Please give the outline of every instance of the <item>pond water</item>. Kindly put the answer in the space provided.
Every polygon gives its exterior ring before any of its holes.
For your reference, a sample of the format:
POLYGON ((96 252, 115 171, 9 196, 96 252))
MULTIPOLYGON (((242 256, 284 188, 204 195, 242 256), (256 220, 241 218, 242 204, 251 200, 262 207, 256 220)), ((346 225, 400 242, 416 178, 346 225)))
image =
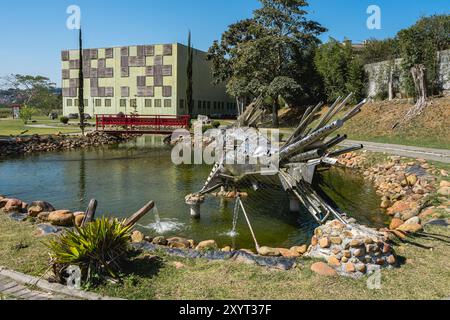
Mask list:
MULTIPOLYGON (((241 212, 236 224, 237 237, 231 237, 235 201, 208 197, 202 207, 202 215, 200 220, 191 219, 188 206, 184 202, 184 196, 201 189, 211 169, 211 166, 174 166, 170 160, 171 148, 164 145, 161 136, 144 136, 127 143, 115 146, 66 152, 47 153, 0 160, 0 194, 18 198, 28 202, 35 200, 44 200, 50 202, 57 208, 84 212, 90 199, 94 198, 98 200, 97 216, 104 215, 125 218, 139 209, 150 200, 154 200, 158 208, 139 221, 139 228, 147 235, 183 236, 197 241, 215 239, 221 245, 232 245, 238 248, 254 248, 253 242, 244 217, 241 212)), ((261 245, 287 247, 308 242, 316 225, 308 213, 304 212, 293 213, 289 211, 289 200, 281 188, 255 191, 248 189, 249 197, 243 201, 252 223, 257 238, 261 245)), ((385 225, 385 216, 379 208, 380 200, 371 185, 354 173, 338 169, 333 169, 319 174, 316 182, 336 205, 363 224, 380 227, 385 225)))

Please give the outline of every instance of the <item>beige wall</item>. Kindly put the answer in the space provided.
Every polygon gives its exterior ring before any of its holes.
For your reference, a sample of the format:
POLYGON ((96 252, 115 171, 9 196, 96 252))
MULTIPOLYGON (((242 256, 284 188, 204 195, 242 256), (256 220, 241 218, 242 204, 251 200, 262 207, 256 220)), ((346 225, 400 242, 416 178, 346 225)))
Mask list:
MULTIPOLYGON (((137 99, 137 113, 143 115, 174 115, 187 113, 186 97, 187 77, 186 73, 187 65, 187 47, 180 44, 172 44, 172 56, 163 56, 163 65, 172 65, 172 76, 163 76, 163 86, 172 86, 172 98, 162 97, 162 87, 154 87, 154 97, 136 97, 137 91, 137 76, 145 76, 145 67, 130 67, 129 77, 121 77, 121 47, 114 47, 114 57, 106 60, 106 67, 114 68, 114 76, 110 78, 99 78, 99 87, 114 87, 114 97, 108 98, 92 97, 90 90, 90 79, 85 79, 84 88, 85 99, 89 103, 85 107, 86 113, 91 115, 100 114, 116 114, 120 112, 128 114, 134 111, 130 104, 130 99, 137 99), (127 102, 126 108, 120 106, 122 85, 130 88, 130 96, 126 98, 127 102), (152 108, 145 107, 145 99, 152 99, 152 108), (164 107, 164 99, 171 99, 171 108, 164 107), (96 99, 102 99, 102 107, 94 107, 96 99), (162 107, 155 107, 155 99, 161 99, 162 107), (111 107, 105 107, 105 99, 111 99, 111 107), (180 105, 180 100, 184 100, 184 109, 180 105)), ((194 85, 194 99, 195 105, 194 114, 235 114, 235 108, 231 106, 235 100, 226 94, 224 85, 214 86, 212 82, 211 65, 206 59, 206 53, 195 50, 193 67, 194 71, 193 79, 194 85), (198 100, 209 102, 210 109, 198 110, 198 100), (214 102, 224 104, 224 110, 218 107, 214 110, 214 102)), ((74 104, 76 98, 63 96, 63 114, 78 113, 78 107, 74 104), (72 107, 67 106, 68 99, 72 99, 72 107)), ((74 60, 79 58, 79 50, 70 50, 69 59, 74 60)), ((155 55, 163 55, 163 45, 155 45, 155 55)), ((137 56, 137 46, 129 46, 129 56, 137 56)), ((98 53, 98 59, 105 58, 105 48, 99 48, 98 53)), ((78 70, 70 70, 70 78, 78 79, 78 70)), ((146 86, 153 86, 154 77, 146 77, 146 86)), ((149 55, 146 59, 146 65, 153 65, 154 57, 149 55)), ((62 61, 62 69, 69 69, 69 61, 62 61)), ((64 88, 69 88, 69 80, 65 78, 62 82, 64 88)), ((96 69, 98 60, 91 60, 91 67, 96 69)))

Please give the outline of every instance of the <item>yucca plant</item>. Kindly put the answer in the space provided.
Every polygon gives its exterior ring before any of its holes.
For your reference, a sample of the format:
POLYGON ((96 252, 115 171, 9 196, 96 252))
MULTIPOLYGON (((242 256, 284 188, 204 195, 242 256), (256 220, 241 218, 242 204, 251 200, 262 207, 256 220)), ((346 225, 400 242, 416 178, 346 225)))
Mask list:
POLYGON ((61 277, 61 273, 70 265, 77 265, 81 270, 88 284, 91 279, 109 277, 118 278, 120 271, 120 263, 126 257, 129 241, 131 237, 131 226, 125 227, 124 224, 116 219, 100 218, 82 227, 66 232, 57 238, 49 242, 48 246, 51 251, 50 255, 56 275, 61 277))

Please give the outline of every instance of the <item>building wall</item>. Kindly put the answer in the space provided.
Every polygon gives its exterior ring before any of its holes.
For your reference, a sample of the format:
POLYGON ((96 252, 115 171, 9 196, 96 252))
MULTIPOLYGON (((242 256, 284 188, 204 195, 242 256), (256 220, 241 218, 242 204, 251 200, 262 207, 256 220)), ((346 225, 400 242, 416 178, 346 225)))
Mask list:
MULTIPOLYGON (((237 115, 236 102, 231 96, 226 93, 226 87, 224 83, 215 85, 213 84, 212 69, 212 63, 207 60, 207 54, 202 51, 194 49, 193 58, 193 98, 194 102, 193 115, 208 115, 208 116, 220 114, 227 115, 237 115)), ((188 52, 188 47, 178 43, 178 73, 177 80, 178 98, 183 100, 185 108, 178 110, 184 114, 188 112, 186 104, 187 76, 188 52)))
MULTIPOLYGON (((135 112, 141 115, 174 115, 187 113, 186 96, 187 77, 186 73, 187 63, 187 47, 178 44, 155 45, 89 49, 84 50, 83 54, 85 79, 84 84, 85 112, 91 115, 100 114, 116 114, 120 112, 127 114, 135 112), (124 87, 128 88, 128 96, 122 96, 124 87), (131 105, 134 99, 137 105, 135 110, 131 105), (121 100, 125 100, 126 106, 121 105, 121 100), (106 106, 106 101, 110 101, 110 106, 106 106), (145 103, 150 100, 151 106, 145 103), (96 104, 100 101, 101 106, 96 104)), ((224 85, 215 86, 212 84, 211 65, 206 59, 206 53, 195 49, 194 60, 194 99, 197 108, 198 100, 210 108, 202 109, 197 113, 208 114, 220 113, 225 114, 234 114, 233 99, 226 94, 224 85), (214 102, 223 104, 223 109, 218 107, 214 108, 214 102)), ((78 50, 62 51, 63 89, 63 113, 67 115, 73 113, 78 113, 78 74, 79 54, 78 50)))

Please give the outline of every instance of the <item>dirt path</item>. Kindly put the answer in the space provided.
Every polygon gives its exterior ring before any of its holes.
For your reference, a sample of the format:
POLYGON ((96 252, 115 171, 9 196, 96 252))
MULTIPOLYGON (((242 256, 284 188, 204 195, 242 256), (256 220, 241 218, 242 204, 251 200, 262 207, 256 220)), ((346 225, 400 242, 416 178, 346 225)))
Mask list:
POLYGON ((347 140, 340 145, 342 146, 349 146, 359 144, 363 144, 365 150, 376 152, 384 152, 390 154, 407 157, 416 158, 421 158, 427 160, 436 161, 446 163, 450 163, 450 149, 437 149, 421 147, 417 147, 400 145, 360 141, 347 140))

